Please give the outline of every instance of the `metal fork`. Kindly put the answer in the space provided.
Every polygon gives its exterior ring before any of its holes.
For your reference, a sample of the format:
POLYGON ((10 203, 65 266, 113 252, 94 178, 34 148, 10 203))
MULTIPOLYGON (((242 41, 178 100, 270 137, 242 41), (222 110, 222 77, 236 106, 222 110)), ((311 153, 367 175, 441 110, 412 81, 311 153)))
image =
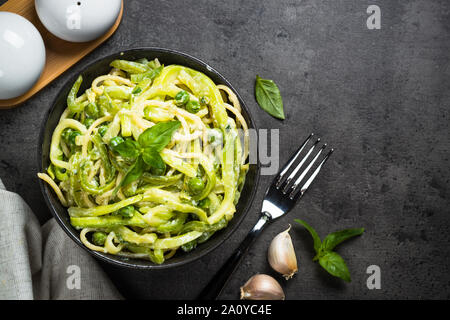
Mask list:
POLYGON ((330 149, 313 172, 303 185, 299 189, 299 186, 325 149, 327 145, 325 143, 315 155, 302 172, 298 174, 300 170, 306 163, 320 143, 320 137, 315 141, 306 154, 292 171, 286 179, 286 176, 295 163, 306 146, 313 138, 314 134, 310 134, 297 151, 279 173, 267 190, 263 201, 260 219, 232 255, 221 268, 203 290, 198 297, 198 299, 207 300, 212 300, 217 298, 249 248, 254 241, 268 223, 286 214, 294 207, 296 202, 303 196, 326 162, 334 150, 330 149))

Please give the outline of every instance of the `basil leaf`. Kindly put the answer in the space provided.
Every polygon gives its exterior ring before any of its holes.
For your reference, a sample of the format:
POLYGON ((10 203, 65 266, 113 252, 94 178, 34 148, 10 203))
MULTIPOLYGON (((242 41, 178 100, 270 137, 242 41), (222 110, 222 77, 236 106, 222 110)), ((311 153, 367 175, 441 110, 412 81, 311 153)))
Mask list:
POLYGON ((353 228, 351 229, 346 229, 344 230, 331 233, 328 235, 326 237, 323 241, 321 248, 324 251, 330 251, 334 249, 337 245, 346 240, 355 236, 360 235, 364 232, 364 228, 353 228))
POLYGON ((168 121, 166 122, 160 122, 151 127, 147 129, 139 136, 138 141, 141 146, 145 148, 151 147, 152 148, 159 152, 171 141, 172 135, 181 125, 179 121, 168 121))
POLYGON ((283 103, 281 95, 278 86, 271 80, 260 78, 257 74, 256 78, 255 89, 255 96, 258 103, 261 108, 274 117, 280 119, 285 119, 283 107, 283 103))
POLYGON ((320 238, 315 230, 309 225, 304 221, 299 219, 295 219, 293 220, 302 225, 308 230, 312 237, 314 242, 314 248, 317 254, 318 253, 321 248, 321 242, 320 238))
POLYGON ((129 139, 128 139, 123 142, 119 144, 114 147, 114 151, 115 151, 125 158, 136 158, 139 154, 139 146, 136 141, 129 139))
POLYGON ((142 157, 145 163, 152 167, 153 167, 161 171, 165 171, 166 167, 165 163, 161 157, 159 153, 159 152, 152 148, 145 148, 143 154, 142 152, 142 157))
POLYGON ((140 178, 144 171, 144 162, 140 156, 139 156, 136 161, 129 169, 126 175, 122 181, 119 187, 122 186, 127 185, 136 180, 140 178))
POLYGON ((327 252, 319 258, 319 264, 329 273, 334 276, 342 279, 347 282, 351 281, 350 273, 347 266, 345 262, 341 256, 335 252, 327 252))

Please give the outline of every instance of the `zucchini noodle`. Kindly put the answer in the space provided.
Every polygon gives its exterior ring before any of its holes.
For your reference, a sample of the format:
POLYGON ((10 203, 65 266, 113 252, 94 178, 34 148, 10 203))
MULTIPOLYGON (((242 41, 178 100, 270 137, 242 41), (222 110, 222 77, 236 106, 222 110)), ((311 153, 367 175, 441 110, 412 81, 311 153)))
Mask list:
POLYGON ((231 89, 223 85, 217 85, 203 73, 180 65, 163 66, 156 60, 140 59, 136 61, 116 60, 111 63, 111 73, 95 78, 85 92, 78 94, 83 77, 78 78, 68 96, 68 103, 53 133, 50 148, 50 164, 46 173, 38 173, 38 177, 51 187, 63 206, 67 207, 72 226, 80 231, 80 241, 91 250, 134 259, 147 259, 159 265, 181 250, 188 252, 207 240, 217 231, 226 227, 229 220, 233 218, 248 168, 248 125, 242 115, 239 100, 231 89), (166 143, 159 148, 149 150, 140 137, 144 132, 147 140, 153 127, 168 125, 178 123, 169 137, 163 130, 151 138, 157 141, 166 139, 166 143), (242 146, 238 132, 242 128, 244 137, 242 146))

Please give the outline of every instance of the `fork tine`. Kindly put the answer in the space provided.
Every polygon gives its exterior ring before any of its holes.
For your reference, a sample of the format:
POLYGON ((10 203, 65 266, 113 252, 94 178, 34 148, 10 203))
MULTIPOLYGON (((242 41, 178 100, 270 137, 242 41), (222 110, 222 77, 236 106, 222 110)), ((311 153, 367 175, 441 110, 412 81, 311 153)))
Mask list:
POLYGON ((275 185, 278 189, 281 186, 284 175, 288 172, 290 168, 297 159, 297 158, 303 150, 306 145, 309 141, 314 135, 314 133, 311 133, 308 137, 302 144, 298 150, 291 158, 285 166, 280 173, 277 178, 277 181, 275 185))
MULTIPOLYGON (((311 168, 317 160, 322 152, 326 148, 327 144, 324 144, 312 160, 296 180, 292 186, 291 189, 290 196, 294 192, 299 184, 310 170, 311 168)), ((287 189, 288 189, 287 187, 284 191, 283 189, 283 193, 287 193, 287 189)))
POLYGON ((298 200, 298 198, 302 197, 316 177, 320 171, 323 166, 329 158, 333 152, 334 150, 335 149, 331 149, 325 156, 320 163, 313 173, 300 189, 296 196, 296 187, 292 189, 292 190, 289 196, 291 200, 298 200))
POLYGON ((297 174, 300 169, 313 151, 320 141, 320 139, 319 137, 303 158, 300 163, 299 163, 288 177, 286 180, 285 185, 283 189, 283 192, 286 193, 288 189, 290 183, 294 178, 297 174))

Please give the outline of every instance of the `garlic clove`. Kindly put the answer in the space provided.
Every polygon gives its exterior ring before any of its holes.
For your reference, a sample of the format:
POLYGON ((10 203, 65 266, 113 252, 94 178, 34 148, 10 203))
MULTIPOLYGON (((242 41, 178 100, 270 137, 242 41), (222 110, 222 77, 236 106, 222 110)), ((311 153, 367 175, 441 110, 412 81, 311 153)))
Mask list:
POLYGON ((291 237, 290 238, 289 232, 291 227, 289 224, 289 228, 276 236, 272 241, 269 247, 268 254, 268 259, 269 263, 274 270, 278 272, 284 276, 286 280, 291 279, 298 270, 297 260, 291 237))
POLYGON ((262 274, 256 274, 249 279, 240 289, 241 296, 240 297, 241 299, 250 300, 285 300, 285 295, 279 283, 272 277, 268 275, 262 274))

